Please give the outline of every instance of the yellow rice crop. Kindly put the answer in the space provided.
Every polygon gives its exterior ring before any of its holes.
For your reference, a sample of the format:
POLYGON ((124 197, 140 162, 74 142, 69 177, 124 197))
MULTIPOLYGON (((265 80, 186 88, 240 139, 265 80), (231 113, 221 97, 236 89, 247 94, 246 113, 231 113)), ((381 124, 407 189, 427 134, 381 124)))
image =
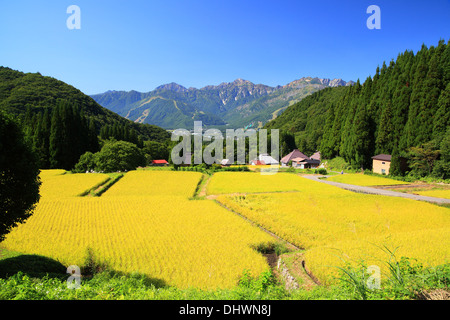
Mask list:
POLYGON ((298 246, 307 249, 305 256, 307 266, 322 282, 330 282, 333 268, 326 267, 341 264, 336 254, 343 252, 353 259, 359 258, 356 254, 363 252, 377 259, 382 259, 383 252, 373 244, 382 245, 388 243, 391 249, 400 246, 399 254, 415 258, 430 264, 445 263, 449 256, 450 214, 448 209, 423 202, 407 199, 354 193, 317 182, 303 179, 301 191, 293 193, 249 194, 243 196, 223 195, 218 197, 219 201, 253 221, 298 246))
MULTIPOLYGON (((251 247, 273 241, 270 236, 210 200, 190 200, 202 174, 193 172, 148 171, 130 171, 100 198, 74 197, 99 183, 107 175, 85 174, 76 175, 53 171, 41 173, 43 196, 33 216, 13 230, 0 245, 10 250, 31 254, 40 254, 60 261, 66 265, 83 265, 87 248, 92 249, 97 260, 108 263, 114 270, 125 272, 140 272, 179 287, 220 288, 233 287, 246 268, 256 275, 268 267, 266 260, 251 247)), ((410 199, 359 194, 287 173, 268 175, 250 172, 221 172, 215 174, 208 185, 208 194, 245 193, 245 195, 220 195, 217 200, 283 238, 305 249, 306 266, 323 282, 329 284, 336 269, 332 267, 342 263, 339 257, 351 260, 362 258, 370 264, 377 264, 386 256, 375 245, 387 244, 392 248, 399 247, 398 256, 409 256, 432 265, 448 262, 450 243, 450 209, 410 199)))
POLYGON ((335 175, 326 179, 329 181, 331 181, 362 186, 369 186, 390 185, 394 185, 409 184, 405 182, 392 179, 381 177, 367 175, 361 174, 345 174, 341 175, 335 175))
POLYGON ((450 199, 450 189, 438 189, 434 190, 428 190, 418 191, 414 191, 414 193, 425 196, 436 197, 441 198, 450 199))
POLYGON ((187 197, 192 197, 202 176, 200 172, 155 171, 147 170, 149 171, 140 170, 138 171, 130 171, 120 180, 115 184, 106 192, 101 196, 104 197, 131 196, 138 195, 144 196, 153 195, 169 195, 187 197))
POLYGON ((62 169, 45 169, 47 170, 42 170, 40 171, 40 175, 41 179, 45 179, 45 178, 53 176, 62 175, 66 173, 66 171, 62 169))
POLYGON ((40 175, 42 182, 41 189, 40 187, 41 200, 61 199, 67 197, 75 197, 92 188, 108 180, 109 176, 105 174, 96 173, 82 174, 63 174, 62 170, 54 171, 56 170, 43 170, 40 175))
POLYGON ((416 259, 421 263, 427 266, 433 266, 450 263, 450 229, 448 226, 443 228, 439 228, 416 230, 409 232, 404 232, 394 233, 389 236, 375 235, 369 236, 365 239, 355 240, 341 241, 310 249, 305 254, 306 265, 314 275, 326 284, 332 283, 338 274, 336 266, 342 266, 343 260, 355 265, 360 261, 364 261, 366 266, 373 265, 380 267, 383 276, 389 273, 386 262, 391 258, 389 253, 382 250, 382 246, 387 246, 390 250, 394 251, 397 261, 403 256, 416 259))
POLYGON ((438 207, 424 202, 394 197, 387 197, 372 195, 357 194, 347 191, 347 194, 336 195, 318 194, 312 194, 308 192, 269 194, 238 196, 220 196, 218 200, 268 229, 278 234, 302 248, 309 248, 344 240, 355 240, 368 237, 373 234, 387 236, 395 233, 436 228, 444 226, 450 227, 450 216, 448 208, 438 207))
MULTIPOLYGON (((305 188, 324 188, 321 183, 314 184, 303 178, 294 174, 288 173, 278 173, 270 175, 266 175, 254 172, 217 172, 212 178, 208 185, 208 194, 246 193, 271 192, 294 191, 299 191, 305 188)), ((335 187, 329 186, 324 187, 332 192, 339 191, 335 187)))
POLYGON ((273 238, 210 200, 188 200, 196 185, 200 176, 190 172, 150 172, 140 171, 139 173, 129 172, 112 191, 117 196, 72 198, 44 200, 39 203, 33 216, 13 230, 1 245, 7 249, 28 254, 40 254, 57 260, 66 265, 83 265, 87 249, 90 248, 98 261, 108 263, 112 269, 128 273, 139 272, 178 287, 225 288, 234 286, 246 268, 255 275, 269 268, 264 257, 251 248, 259 244, 271 242, 273 238), (148 195, 156 190, 156 195, 148 195))
MULTIPOLYGON (((258 169, 259 170, 267 170, 275 168, 281 168, 281 166, 279 165, 248 165, 246 166, 250 169, 248 170, 254 171, 258 169)), ((234 165, 230 166, 233 167, 233 166, 234 165)))

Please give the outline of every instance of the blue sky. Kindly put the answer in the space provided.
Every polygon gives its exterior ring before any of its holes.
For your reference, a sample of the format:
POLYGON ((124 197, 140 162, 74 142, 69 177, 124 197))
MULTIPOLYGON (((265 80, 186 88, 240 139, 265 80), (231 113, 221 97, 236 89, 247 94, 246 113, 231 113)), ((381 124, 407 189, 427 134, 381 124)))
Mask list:
POLYGON ((440 39, 450 40, 450 0, 406 1, 357 1, 215 0, 114 1, 98 0, 13 0, 0 3, 0 65, 26 72, 36 72, 62 80, 91 95, 109 90, 126 90, 149 91, 162 84, 176 82, 186 87, 200 87, 233 81, 238 78, 273 86, 282 85, 305 76, 364 81, 367 76, 373 75, 377 66, 396 58, 399 53, 407 49, 417 52, 423 43, 428 46, 436 45, 440 39), (366 27, 367 7, 374 4, 381 8, 381 30, 370 30, 366 27), (73 4, 81 8, 81 30, 70 30, 66 27, 67 7, 73 4))

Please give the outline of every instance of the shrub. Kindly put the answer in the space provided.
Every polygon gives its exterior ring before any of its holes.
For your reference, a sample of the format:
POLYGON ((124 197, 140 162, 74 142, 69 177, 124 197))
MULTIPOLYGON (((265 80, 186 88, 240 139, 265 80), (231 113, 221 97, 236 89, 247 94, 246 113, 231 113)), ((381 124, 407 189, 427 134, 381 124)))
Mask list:
POLYGON ((134 144, 129 142, 121 141, 113 141, 105 144, 101 150, 95 155, 96 159, 97 169, 99 171, 107 172, 126 171, 133 170, 140 166, 144 166, 146 162, 146 159, 142 151, 134 144))
POLYGON ((75 173, 85 173, 86 171, 95 170, 96 166, 96 160, 95 155, 91 152, 87 152, 81 156, 73 171, 75 173))
POLYGON ((350 164, 345 161, 342 157, 337 157, 330 160, 327 160, 326 163, 327 168, 332 171, 339 171, 346 170, 350 168, 351 168, 350 164))
POLYGON ((327 175, 327 170, 324 168, 320 168, 315 170, 315 174, 327 175))

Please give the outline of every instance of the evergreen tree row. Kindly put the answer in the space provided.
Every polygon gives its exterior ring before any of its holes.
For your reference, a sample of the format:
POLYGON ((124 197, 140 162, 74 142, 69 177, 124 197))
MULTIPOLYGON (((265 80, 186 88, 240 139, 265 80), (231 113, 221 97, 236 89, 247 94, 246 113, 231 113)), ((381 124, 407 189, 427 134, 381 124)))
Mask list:
POLYGON ((106 125, 101 128, 100 133, 100 138, 104 140, 108 140, 113 139, 120 141, 126 141, 135 144, 140 148, 142 148, 144 144, 141 136, 137 134, 136 130, 130 127, 128 124, 124 126, 117 123, 112 124, 114 125, 106 125))
MULTIPOLYGON (((25 134, 25 138, 31 146, 37 157, 39 169, 59 169, 72 170, 79 161, 82 154, 89 153, 94 154, 100 150, 100 146, 109 141, 123 141, 132 143, 138 148, 142 149, 145 154, 150 154, 154 157, 162 156, 153 149, 158 148, 167 149, 166 143, 148 140, 145 144, 141 135, 132 127, 128 124, 123 125, 118 123, 111 125, 104 125, 98 131, 93 117, 85 116, 81 108, 75 103, 60 99, 52 109, 46 107, 43 111, 37 112, 33 111, 32 108, 27 108, 25 115, 21 120, 21 126, 25 134)), ((164 152, 163 158, 167 158, 164 152)))
POLYGON ((80 156, 87 151, 94 152, 99 151, 99 143, 93 118, 87 119, 77 106, 64 101, 59 101, 50 113, 49 108, 42 112, 32 114, 28 108, 22 124, 25 132, 25 136, 28 141, 37 155, 40 169, 53 168, 71 170, 78 161, 80 156))
POLYGON ((357 168, 371 169, 373 156, 382 153, 392 155, 391 173, 401 174, 399 156, 406 156, 413 147, 431 146, 437 151, 445 139, 447 130, 450 126, 450 40, 447 44, 442 39, 437 46, 424 46, 416 53, 407 50, 399 55, 396 60, 377 68, 375 75, 366 79, 362 85, 359 80, 353 86, 327 89, 315 93, 289 108, 279 117, 268 124, 266 128, 278 128, 295 134, 297 146, 305 152, 320 150, 323 158, 329 159, 340 156, 357 168))
MULTIPOLYGON (((323 157, 330 158, 337 156, 342 156, 355 167, 371 168, 371 156, 382 153, 395 155, 394 162, 409 149, 433 141, 434 145, 439 146, 450 123, 450 41, 447 45, 442 39, 436 47, 432 46, 428 49, 425 45, 415 54, 410 50, 398 55, 396 61, 391 61, 388 67, 384 62, 381 68, 377 68, 374 78, 368 77, 362 86, 359 81, 353 86, 349 88, 343 98, 339 100, 329 108, 320 147, 323 157)), ((393 163, 394 169, 399 164, 393 163)))

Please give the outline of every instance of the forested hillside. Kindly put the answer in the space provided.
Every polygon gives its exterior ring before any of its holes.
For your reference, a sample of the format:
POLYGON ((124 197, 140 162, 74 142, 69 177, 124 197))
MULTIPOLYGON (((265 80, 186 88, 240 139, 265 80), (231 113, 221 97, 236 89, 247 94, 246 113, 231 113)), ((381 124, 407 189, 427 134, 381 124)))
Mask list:
POLYGON ((30 143, 38 158, 40 168, 62 168, 68 170, 72 169, 84 152, 97 152, 100 147, 99 134, 103 140, 111 138, 131 142, 143 148, 145 140, 163 144, 170 136, 167 131, 154 125, 134 123, 100 106, 91 98, 75 88, 63 82, 50 77, 45 77, 37 73, 24 73, 0 66, 0 110, 14 116, 24 132, 26 140, 30 143))
POLYGON ((447 44, 442 39, 437 46, 424 46, 416 53, 407 50, 398 55, 397 59, 387 64, 383 61, 382 68, 378 67, 373 78, 369 76, 362 85, 359 80, 354 86, 325 89, 314 94, 287 109, 281 116, 267 124, 266 128, 278 128, 295 134, 297 147, 310 154, 317 149, 321 151, 322 157, 329 159, 340 155, 355 167, 371 168, 371 156, 381 153, 393 155, 393 171, 400 174, 398 161, 400 155, 405 157, 416 147, 424 152, 439 151, 441 158, 448 156, 439 149, 448 150, 445 144, 448 139, 450 123, 450 40, 447 44))
POLYGON ((64 102, 68 102, 79 107, 81 112, 89 119, 93 119, 98 134, 102 126, 109 124, 129 125, 132 128, 145 140, 156 140, 161 141, 167 139, 169 136, 165 130, 156 126, 138 124, 119 116, 113 112, 101 106, 88 96, 79 90, 61 81, 51 77, 43 76, 39 73, 25 73, 0 66, 0 108, 13 115, 22 119, 28 107, 32 114, 38 113, 42 113, 48 108, 50 112, 59 103, 64 102))

